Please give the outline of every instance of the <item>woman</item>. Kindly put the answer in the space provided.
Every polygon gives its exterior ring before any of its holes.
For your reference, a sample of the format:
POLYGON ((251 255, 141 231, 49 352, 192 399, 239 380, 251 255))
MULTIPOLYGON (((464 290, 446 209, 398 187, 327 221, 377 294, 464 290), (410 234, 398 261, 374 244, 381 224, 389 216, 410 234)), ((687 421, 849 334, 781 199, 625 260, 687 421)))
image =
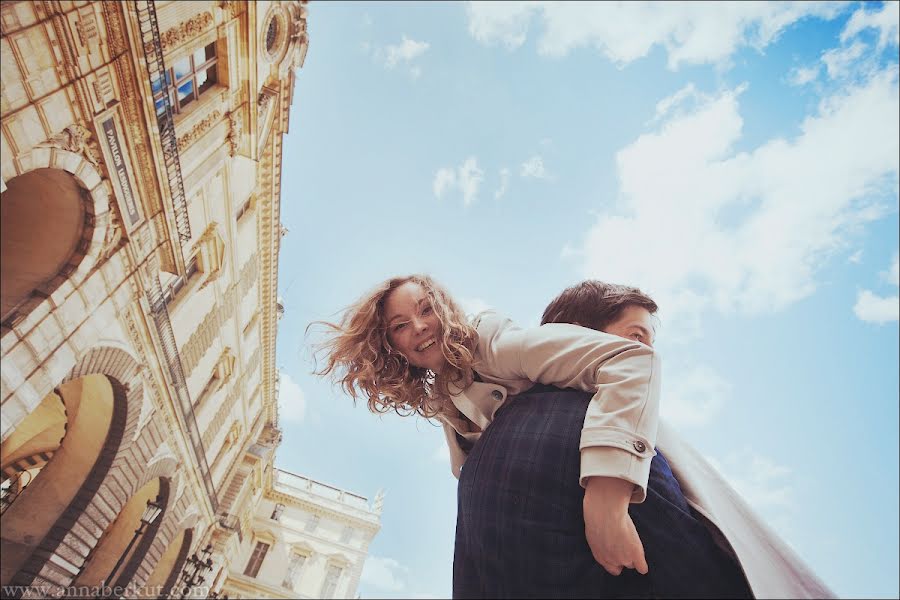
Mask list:
MULTIPOLYGON (((662 482, 658 491, 671 503, 685 503, 677 484, 661 457, 654 460, 658 418, 659 366, 645 327, 624 334, 631 339, 561 322, 525 330, 494 314, 486 314, 471 325, 446 292, 427 276, 391 278, 347 310, 340 324, 325 323, 332 335, 321 347, 328 355, 321 375, 332 374, 355 400, 363 396, 372 412, 395 411, 402 415, 417 414, 442 421, 451 453, 453 473, 458 477, 468 451, 478 452, 477 442, 502 407, 507 409, 506 397, 526 391, 536 383, 594 392, 582 408, 563 415, 570 440, 577 435, 571 454, 578 454, 573 477, 583 489, 583 534, 572 549, 595 559, 586 567, 589 572, 574 585, 566 578, 554 596, 680 595, 667 590, 667 581, 648 589, 647 580, 630 573, 626 578, 613 578, 627 568, 643 574, 648 572, 644 549, 628 510, 629 502, 639 504, 647 498, 649 481, 662 482)), ((514 588, 518 575, 504 571, 500 589, 469 584, 493 580, 496 573, 478 571, 490 558, 483 554, 467 555, 458 534, 454 584, 454 596, 526 595, 514 588)), ((701 547, 710 569, 722 570, 721 553, 705 540, 686 555, 701 547)), ((460 484, 460 526, 478 489, 460 484)), ((739 571, 725 595, 750 595, 739 571)), ((484 525, 477 525, 474 538, 482 537, 484 525)), ((564 558, 570 548, 558 548, 564 558)))

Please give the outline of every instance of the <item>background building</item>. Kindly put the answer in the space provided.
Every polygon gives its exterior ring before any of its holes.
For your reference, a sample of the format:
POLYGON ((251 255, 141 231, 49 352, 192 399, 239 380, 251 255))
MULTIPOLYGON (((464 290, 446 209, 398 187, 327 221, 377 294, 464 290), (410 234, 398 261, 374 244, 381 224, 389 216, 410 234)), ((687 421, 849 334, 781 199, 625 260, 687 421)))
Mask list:
MULTIPOLYGON (((3 2, 0 6, 2 85, 0 97, 0 198, 2 230, 2 537, 0 582, 28 595, 47 596, 71 586, 129 586, 125 596, 154 596, 171 591, 190 556, 209 543, 213 552, 207 583, 244 570, 243 545, 256 534, 257 513, 278 490, 272 461, 279 441, 275 339, 280 306, 275 295, 281 228, 279 217, 282 137, 287 131, 296 69, 303 65, 307 49, 306 2, 164 1, 91 2, 62 0, 54 2, 3 2)), ((355 517, 377 529, 377 517, 355 517)), ((358 558, 346 548, 347 566, 358 558)))
POLYGON ((356 592, 369 545, 380 527, 381 496, 376 498, 372 507, 364 497, 275 468, 264 488, 253 518, 237 548, 227 553, 235 556, 221 589, 231 598, 353 598, 356 592))

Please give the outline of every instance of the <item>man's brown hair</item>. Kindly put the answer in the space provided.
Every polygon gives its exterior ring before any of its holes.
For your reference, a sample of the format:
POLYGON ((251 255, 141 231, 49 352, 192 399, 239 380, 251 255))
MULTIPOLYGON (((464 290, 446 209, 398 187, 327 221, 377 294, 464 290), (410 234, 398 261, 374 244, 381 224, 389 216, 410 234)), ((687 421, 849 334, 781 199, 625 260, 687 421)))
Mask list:
POLYGON ((566 323, 575 324, 601 331, 618 319, 625 308, 634 305, 642 307, 653 315, 658 309, 657 304, 648 296, 635 287, 607 283, 596 280, 586 280, 567 288, 551 301, 543 313, 541 324, 554 323, 566 323))

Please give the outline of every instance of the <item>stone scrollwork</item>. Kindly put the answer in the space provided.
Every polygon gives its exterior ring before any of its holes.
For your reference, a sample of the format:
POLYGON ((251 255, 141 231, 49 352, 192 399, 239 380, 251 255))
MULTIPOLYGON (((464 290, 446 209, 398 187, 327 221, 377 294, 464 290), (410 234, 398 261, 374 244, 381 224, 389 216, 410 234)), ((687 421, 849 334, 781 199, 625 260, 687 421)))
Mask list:
POLYGON ((122 237, 122 227, 115 210, 110 210, 109 215, 109 220, 101 252, 101 255, 105 258, 109 258, 119 247, 122 237))
POLYGON ((189 132, 178 138, 177 144, 179 152, 183 151, 187 147, 196 141, 206 133, 221 117, 221 111, 215 110, 209 114, 209 115, 192 127, 189 132))
POLYGON ((195 38, 206 31, 214 22, 213 15, 209 12, 203 12, 185 21, 161 34, 160 39, 164 50, 179 45, 186 40, 195 38))
POLYGON ((241 2, 234 0, 219 0, 218 4, 219 8, 223 10, 227 14, 232 17, 240 13, 241 7, 241 2))
POLYGON ((229 146, 229 150, 230 156, 234 157, 239 149, 243 132, 243 120, 239 111, 233 111, 228 115, 229 119, 229 133, 227 139, 229 146))
POLYGON ((260 92, 257 102, 258 112, 260 116, 264 115, 272 99, 272 95, 265 92, 260 92))
POLYGON ((97 168, 100 162, 100 153, 92 139, 93 135, 89 129, 82 125, 76 123, 66 128, 61 132, 55 134, 45 141, 36 145, 36 147, 40 147, 57 148, 79 154, 83 153, 87 161, 97 168))

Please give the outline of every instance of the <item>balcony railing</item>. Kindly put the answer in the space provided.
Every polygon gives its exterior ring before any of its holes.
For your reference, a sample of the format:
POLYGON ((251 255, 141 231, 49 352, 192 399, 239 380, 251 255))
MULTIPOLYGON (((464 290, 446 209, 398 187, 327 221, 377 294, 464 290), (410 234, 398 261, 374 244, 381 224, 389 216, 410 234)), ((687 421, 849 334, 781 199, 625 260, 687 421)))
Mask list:
POLYGON ((281 470, 276 470, 276 486, 286 487, 290 491, 295 491, 305 492, 323 498, 332 500, 348 506, 369 512, 372 511, 365 497, 311 479, 281 470))
POLYGON ((30 471, 21 471, 9 479, 3 482, 2 487, 0 487, 0 515, 2 515, 13 503, 32 480, 32 476, 30 471))

